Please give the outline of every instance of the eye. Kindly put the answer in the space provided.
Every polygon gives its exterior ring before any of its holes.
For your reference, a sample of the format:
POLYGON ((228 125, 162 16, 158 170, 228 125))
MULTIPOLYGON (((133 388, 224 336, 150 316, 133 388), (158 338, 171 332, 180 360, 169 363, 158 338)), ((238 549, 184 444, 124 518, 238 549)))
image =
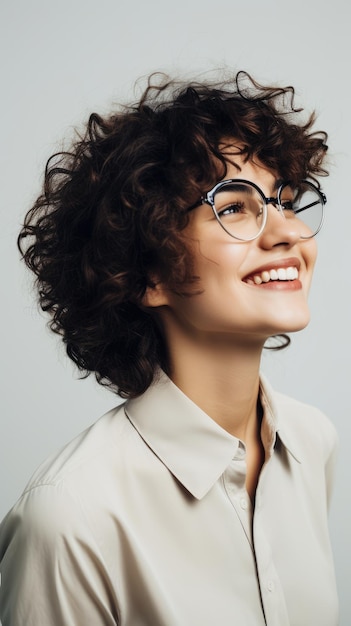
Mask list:
POLYGON ((223 208, 222 208, 218 211, 218 215, 221 217, 228 215, 238 214, 246 212, 245 211, 245 207, 244 202, 235 202, 223 208))
MULTIPOLYGON (((290 214, 291 216, 295 216, 296 206, 296 199, 298 195, 298 189, 294 188, 287 184, 283 189, 280 196, 280 206, 283 211, 290 214)), ((288 215, 285 216, 288 217, 288 215)))
POLYGON ((294 203, 292 199, 288 200, 282 200, 281 202, 281 206, 284 211, 293 211, 294 213, 294 203))
POLYGON ((220 189, 215 194, 213 199, 218 219, 237 221, 251 220, 255 220, 259 219, 264 211, 264 203, 263 198, 259 192, 252 186, 248 183, 244 181, 238 183, 232 181, 222 185, 220 189))

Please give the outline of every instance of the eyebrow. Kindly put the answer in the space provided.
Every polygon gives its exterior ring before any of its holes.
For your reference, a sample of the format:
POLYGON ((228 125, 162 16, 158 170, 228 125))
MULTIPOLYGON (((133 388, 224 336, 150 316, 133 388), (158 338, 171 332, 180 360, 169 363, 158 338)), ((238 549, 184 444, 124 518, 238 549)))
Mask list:
MULTIPOLYGON (((246 191, 250 194, 254 192, 254 187, 249 186, 244 183, 238 182, 237 183, 234 179, 232 182, 225 187, 219 189, 217 193, 224 193, 233 186, 236 190, 241 191, 246 191)), ((250 182, 252 181, 247 181, 250 182)))
MULTIPOLYGON (((238 182, 237 183, 235 179, 232 179, 231 184, 239 191, 244 191, 244 190, 250 193, 253 193, 254 187, 249 187, 245 186, 245 183, 238 182)), ((277 179, 276 179, 272 188, 272 193, 273 193, 279 189, 284 183, 284 179, 280 178, 279 178, 277 179)), ((224 192, 224 193, 228 190, 225 188, 221 189, 219 189, 219 193, 224 192)), ((248 183, 253 183, 253 181, 247 180, 248 183)), ((228 187, 232 186, 229 183, 228 187)))

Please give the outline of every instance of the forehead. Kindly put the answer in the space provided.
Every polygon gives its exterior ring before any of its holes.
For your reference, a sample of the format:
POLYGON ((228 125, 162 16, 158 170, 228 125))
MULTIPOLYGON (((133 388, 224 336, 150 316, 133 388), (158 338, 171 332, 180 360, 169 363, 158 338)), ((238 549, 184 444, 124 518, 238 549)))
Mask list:
POLYGON ((260 187, 266 196, 270 195, 278 188, 282 181, 278 176, 276 172, 270 169, 257 160, 253 159, 246 161, 242 155, 237 155, 235 158, 235 163, 228 163, 226 175, 224 179, 245 179, 256 184, 256 185, 260 187))
POLYGON ((256 179, 268 182, 281 178, 278 171, 269 167, 265 164, 254 154, 248 158, 251 151, 250 146, 247 145, 233 137, 224 137, 219 144, 220 151, 226 162, 227 172, 224 178, 246 178, 259 185, 256 179))

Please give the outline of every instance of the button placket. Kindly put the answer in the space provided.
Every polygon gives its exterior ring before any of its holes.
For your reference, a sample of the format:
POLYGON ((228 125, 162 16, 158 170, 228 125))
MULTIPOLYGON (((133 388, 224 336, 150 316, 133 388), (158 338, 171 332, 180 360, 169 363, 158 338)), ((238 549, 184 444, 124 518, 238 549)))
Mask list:
POLYGON ((235 455, 223 476, 225 489, 228 496, 235 510, 249 542, 252 547, 252 508, 250 500, 246 490, 246 451, 243 443, 239 441, 239 445, 235 455))
POLYGON ((265 614, 267 626, 288 626, 289 621, 285 599, 282 587, 273 560, 272 551, 266 535, 263 523, 263 510, 264 506, 263 497, 267 472, 269 472, 269 462, 264 466, 257 489, 255 511, 253 521, 253 547, 256 558, 257 570, 259 584, 261 591, 261 596, 265 614))

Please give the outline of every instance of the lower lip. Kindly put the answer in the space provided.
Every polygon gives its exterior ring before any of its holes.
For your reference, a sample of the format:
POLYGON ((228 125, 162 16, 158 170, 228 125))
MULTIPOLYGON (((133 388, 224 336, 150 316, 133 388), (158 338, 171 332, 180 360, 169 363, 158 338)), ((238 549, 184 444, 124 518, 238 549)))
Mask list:
POLYGON ((258 285, 254 284, 250 284, 246 283, 251 287, 268 290, 285 291, 296 291, 302 289, 302 285, 301 280, 297 279, 290 281, 270 281, 266 283, 262 283, 258 285))

